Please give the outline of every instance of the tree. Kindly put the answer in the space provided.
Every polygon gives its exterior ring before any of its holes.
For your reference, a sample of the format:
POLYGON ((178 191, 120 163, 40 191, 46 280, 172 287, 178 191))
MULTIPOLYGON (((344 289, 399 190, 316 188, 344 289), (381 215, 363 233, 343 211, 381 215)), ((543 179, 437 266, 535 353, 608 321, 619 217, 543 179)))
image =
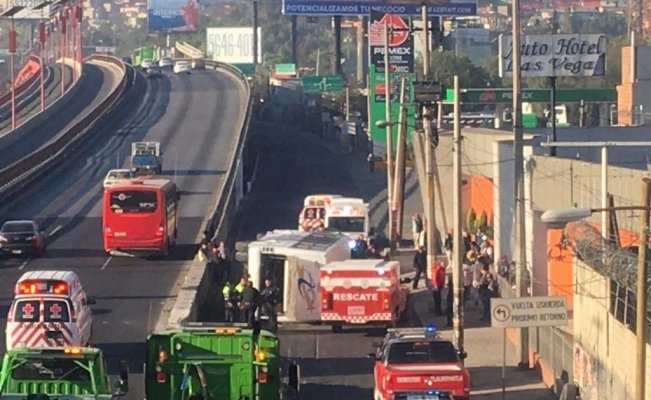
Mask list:
POLYGON ((430 61, 430 68, 433 76, 446 86, 451 87, 453 84, 453 76, 458 75, 460 81, 464 87, 484 87, 492 80, 483 68, 474 66, 467 55, 461 53, 456 55, 454 51, 433 52, 430 61))

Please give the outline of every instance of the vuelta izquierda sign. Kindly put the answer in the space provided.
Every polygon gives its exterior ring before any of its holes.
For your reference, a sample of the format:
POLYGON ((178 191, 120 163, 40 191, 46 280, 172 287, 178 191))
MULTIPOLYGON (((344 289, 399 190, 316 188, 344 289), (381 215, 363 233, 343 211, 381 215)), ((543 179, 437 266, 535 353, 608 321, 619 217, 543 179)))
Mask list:
MULTIPOLYGON (((557 35, 522 35, 521 40, 521 73, 523 77, 547 77, 570 76, 582 77, 589 76, 601 76, 605 74, 606 40, 605 34, 559 34, 557 35)), ((513 53, 512 36, 501 35, 499 45, 500 77, 511 76, 514 68, 512 57, 513 53)))

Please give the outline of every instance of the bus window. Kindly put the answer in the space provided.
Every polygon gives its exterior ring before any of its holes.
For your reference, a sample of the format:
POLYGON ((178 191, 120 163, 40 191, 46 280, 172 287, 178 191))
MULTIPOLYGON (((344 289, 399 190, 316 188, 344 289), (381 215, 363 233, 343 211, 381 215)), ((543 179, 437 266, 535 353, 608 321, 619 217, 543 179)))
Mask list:
POLYGON ((14 322, 39 322, 39 310, 40 304, 39 300, 21 300, 16 302, 15 307, 15 311, 14 322))
POLYGON ((69 322, 69 315, 68 306, 65 301, 57 300, 48 300, 44 302, 44 322, 69 322))
POLYGON ((156 191, 113 191, 110 196, 110 207, 114 213, 152 213, 156 211, 157 207, 156 191))

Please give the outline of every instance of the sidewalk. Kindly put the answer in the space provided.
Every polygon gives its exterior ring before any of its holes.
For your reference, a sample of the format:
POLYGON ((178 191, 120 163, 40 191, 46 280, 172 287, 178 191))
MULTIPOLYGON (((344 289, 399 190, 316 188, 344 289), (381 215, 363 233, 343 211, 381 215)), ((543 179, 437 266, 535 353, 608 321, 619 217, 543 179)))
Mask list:
MULTIPOLYGON (((481 313, 481 305, 475 306, 473 302, 467 302, 465 312, 465 351, 469 354, 465 364, 470 370, 473 385, 472 396, 473 400, 502 400, 502 347, 503 331, 479 320, 481 313)), ((386 189, 386 170, 377 170, 370 173, 365 154, 359 150, 342 156, 351 170, 360 195, 370 202, 371 210, 371 220, 374 225, 388 233, 386 189)), ((514 368, 518 361, 515 356, 515 348, 507 339, 506 352, 506 400, 551 400, 556 399, 551 390, 541 380, 535 370, 519 371, 514 368)), ((421 288, 412 292, 412 313, 410 317, 413 326, 421 326, 432 323, 441 331, 441 336, 449 341, 453 339, 452 328, 445 328, 446 317, 434 317, 434 303, 430 291, 422 288, 425 284, 419 283, 421 288)), ((408 169, 405 193, 405 214, 403 224, 403 238, 411 242, 411 216, 417 212, 422 214, 422 205, 415 171, 408 169)), ((401 261, 403 273, 413 276, 412 262, 414 251, 410 249, 403 249, 394 258, 401 261)), ((334 150, 338 147, 335 143, 328 145, 334 150)))

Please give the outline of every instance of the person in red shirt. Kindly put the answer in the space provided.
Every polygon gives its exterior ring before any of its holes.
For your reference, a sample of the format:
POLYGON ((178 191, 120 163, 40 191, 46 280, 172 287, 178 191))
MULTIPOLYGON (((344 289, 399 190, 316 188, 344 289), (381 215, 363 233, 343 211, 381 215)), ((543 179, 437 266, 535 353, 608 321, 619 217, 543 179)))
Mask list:
POLYGON ((435 264, 432 281, 433 287, 432 287, 435 306, 435 316, 443 316, 442 305, 442 291, 445 287, 446 279, 445 265, 441 262, 435 264))

